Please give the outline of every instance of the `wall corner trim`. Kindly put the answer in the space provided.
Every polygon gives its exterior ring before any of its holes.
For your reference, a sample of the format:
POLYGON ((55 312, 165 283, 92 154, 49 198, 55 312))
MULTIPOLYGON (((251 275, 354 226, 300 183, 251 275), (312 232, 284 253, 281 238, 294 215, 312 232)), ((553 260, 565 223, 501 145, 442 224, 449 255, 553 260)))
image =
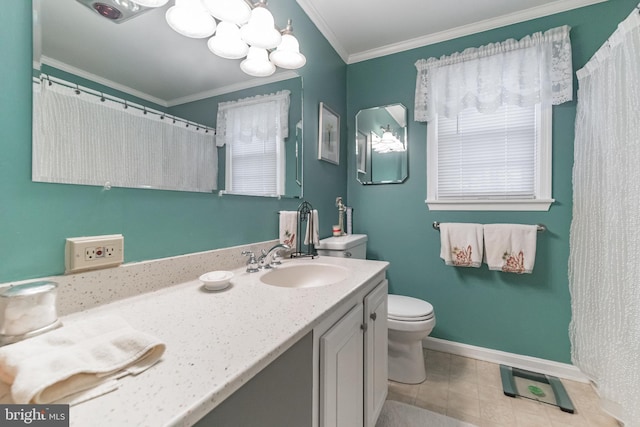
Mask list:
POLYGON ((589 378, 574 365, 538 358, 495 350, 431 337, 428 337, 423 340, 423 347, 427 349, 444 352, 460 356, 472 358, 498 364, 503 364, 527 370, 570 380, 586 383, 590 382, 589 378))

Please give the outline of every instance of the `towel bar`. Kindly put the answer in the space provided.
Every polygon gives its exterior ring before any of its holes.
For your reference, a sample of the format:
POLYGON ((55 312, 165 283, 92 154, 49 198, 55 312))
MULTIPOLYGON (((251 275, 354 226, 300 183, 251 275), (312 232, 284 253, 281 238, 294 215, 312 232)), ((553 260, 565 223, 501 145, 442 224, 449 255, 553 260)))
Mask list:
MULTIPOLYGON (((537 231, 539 232, 543 232, 547 231, 547 227, 545 225, 541 224, 537 224, 537 231)), ((440 228, 440 222, 434 221, 432 225, 434 229, 439 230, 440 228)))

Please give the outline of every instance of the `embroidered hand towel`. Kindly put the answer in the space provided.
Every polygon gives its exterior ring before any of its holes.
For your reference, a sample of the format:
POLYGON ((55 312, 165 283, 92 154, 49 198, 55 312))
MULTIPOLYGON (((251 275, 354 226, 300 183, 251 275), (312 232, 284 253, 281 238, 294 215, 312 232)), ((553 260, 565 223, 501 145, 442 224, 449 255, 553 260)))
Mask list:
POLYGON ((297 231, 298 211, 280 211, 279 226, 279 237, 280 243, 289 245, 293 251, 296 247, 296 235, 297 231))
POLYGON ((467 223, 440 223, 440 229, 441 249, 440 256, 448 266, 467 267, 480 267, 483 257, 483 228, 481 224, 467 223))
POLYGON ((509 224, 486 224, 484 227, 484 237, 486 257, 486 262, 490 270, 496 270, 520 274, 525 273, 531 273, 534 267, 536 251, 537 235, 537 225, 509 224))
POLYGON ((319 245, 319 228, 318 211, 314 209, 311 211, 307 220, 307 225, 304 243, 305 245, 309 245, 309 237, 312 236, 312 242, 315 246, 319 245), (311 230, 310 228, 314 228, 311 230))
POLYGON ((76 403, 87 399, 78 395, 79 392, 85 392, 94 397, 112 390, 117 387, 116 379, 129 374, 138 374, 155 364, 161 358, 166 345, 153 336, 133 329, 123 319, 113 316, 107 316, 77 322, 35 337, 0 348, 0 380, 9 385, 13 402, 19 404, 44 404, 54 402, 72 396, 76 403))

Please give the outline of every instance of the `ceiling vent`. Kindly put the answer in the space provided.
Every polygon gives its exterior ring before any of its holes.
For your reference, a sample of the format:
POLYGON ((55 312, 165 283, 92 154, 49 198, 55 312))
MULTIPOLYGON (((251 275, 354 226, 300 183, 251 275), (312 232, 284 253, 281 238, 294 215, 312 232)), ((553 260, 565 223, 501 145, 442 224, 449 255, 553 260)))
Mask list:
POLYGON ((145 12, 151 8, 141 6, 138 4, 130 0, 76 0, 81 4, 87 7, 104 18, 116 23, 122 23, 145 12))

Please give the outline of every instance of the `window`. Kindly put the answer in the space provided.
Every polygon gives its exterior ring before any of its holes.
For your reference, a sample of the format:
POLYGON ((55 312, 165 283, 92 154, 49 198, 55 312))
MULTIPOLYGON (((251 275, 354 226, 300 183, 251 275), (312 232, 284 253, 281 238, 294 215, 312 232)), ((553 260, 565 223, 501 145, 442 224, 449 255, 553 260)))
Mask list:
POLYGON ((551 202, 551 105, 537 104, 529 107, 503 106, 493 113, 480 113, 474 109, 466 109, 453 118, 439 117, 428 125, 427 156, 427 202, 430 210, 547 210, 551 202))
POLYGON ((423 59, 416 62, 417 73, 415 107, 415 120, 427 122, 427 205, 434 210, 548 210, 551 203, 551 107, 571 100, 573 95, 573 73, 568 25, 526 36, 519 41, 511 39, 436 58, 423 59))
POLYGON ((225 181, 225 192, 266 196, 278 196, 284 194, 285 155, 284 142, 288 134, 289 91, 282 91, 275 94, 258 96, 219 104, 217 120, 218 146, 226 145, 225 181))

